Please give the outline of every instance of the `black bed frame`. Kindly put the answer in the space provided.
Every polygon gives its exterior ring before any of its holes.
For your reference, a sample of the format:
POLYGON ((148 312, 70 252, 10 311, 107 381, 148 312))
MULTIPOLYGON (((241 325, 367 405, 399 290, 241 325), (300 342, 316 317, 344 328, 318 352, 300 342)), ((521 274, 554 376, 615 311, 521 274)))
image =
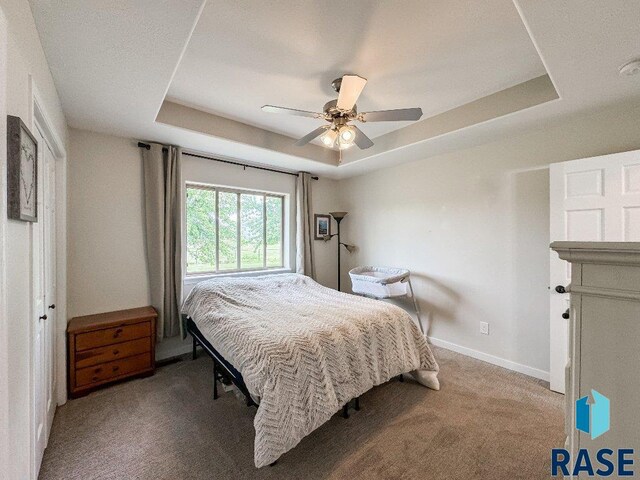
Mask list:
MULTIPOLYGON (((207 340, 190 317, 186 315, 182 315, 182 319, 187 333, 192 336, 193 342, 192 359, 197 359, 197 346, 200 345, 205 352, 213 359, 213 395, 214 399, 218 399, 217 382, 219 380, 225 384, 233 383, 245 396, 246 405, 250 407, 259 405, 251 396, 239 371, 218 352, 213 347, 207 340)), ((360 410, 360 397, 356 398, 344 405, 342 409, 342 414, 344 418, 349 418, 349 410, 351 402, 353 402, 353 407, 356 411, 360 410)), ((402 374, 397 378, 402 381, 402 374)))
POLYGON ((213 394, 214 400, 218 398, 217 382, 218 380, 226 384, 232 383, 244 394, 247 406, 258 406, 251 396, 241 375, 233 365, 224 358, 206 339, 199 330, 191 318, 183 314, 183 320, 186 327, 186 331, 192 336, 193 340, 192 359, 197 359, 197 346, 200 345, 205 352, 213 359, 213 375, 214 379, 213 388, 213 394))

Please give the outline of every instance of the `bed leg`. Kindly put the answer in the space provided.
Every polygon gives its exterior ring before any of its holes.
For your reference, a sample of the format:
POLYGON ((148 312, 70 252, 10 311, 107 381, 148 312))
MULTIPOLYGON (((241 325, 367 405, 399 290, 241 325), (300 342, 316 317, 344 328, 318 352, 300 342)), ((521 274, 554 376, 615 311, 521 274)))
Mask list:
POLYGON ((349 418, 349 414, 348 409, 349 409, 349 405, 348 403, 344 405, 342 411, 343 409, 342 416, 343 414, 343 418, 347 419, 349 418))
POLYGON ((360 409, 360 399, 361 398, 357 397, 355 399, 355 405, 354 407, 356 411, 359 411, 360 409))
POLYGON ((197 338, 193 337, 192 357, 192 360, 196 360, 197 358, 197 353, 196 349, 197 345, 196 339, 197 338))
POLYGON ((404 380, 403 375, 401 374, 397 377, 398 381, 403 382, 404 380))
POLYGON ((217 363, 214 359, 213 362, 213 396, 214 400, 218 398, 217 383, 217 363))
POLYGON ((270 464, 269 463, 269 467, 272 467, 276 465, 277 464, 277 460, 275 461, 270 464))

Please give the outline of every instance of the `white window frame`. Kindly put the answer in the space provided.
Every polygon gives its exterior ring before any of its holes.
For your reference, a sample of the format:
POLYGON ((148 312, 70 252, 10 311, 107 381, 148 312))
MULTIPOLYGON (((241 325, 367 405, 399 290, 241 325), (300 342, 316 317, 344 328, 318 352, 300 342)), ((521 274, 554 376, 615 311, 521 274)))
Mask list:
POLYGON ((227 187, 196 182, 185 182, 184 221, 184 279, 190 279, 203 278, 233 274, 260 273, 272 273, 276 271, 288 271, 288 260, 285 255, 286 231, 285 225, 289 222, 286 216, 287 194, 265 191, 227 187), (188 226, 187 197, 189 189, 197 189, 214 191, 216 196, 215 202, 216 208, 215 216, 216 222, 216 267, 215 271, 193 272, 189 273, 187 264, 188 240, 187 230, 188 226), (241 196, 245 194, 263 196, 263 268, 252 267, 241 268, 241 230, 242 226, 241 211, 241 196), (237 210, 238 214, 237 225, 237 269, 219 270, 219 222, 218 213, 220 192, 237 194, 237 210), (281 264, 277 266, 266 266, 267 260, 266 252, 267 248, 266 235, 266 200, 269 197, 281 199, 281 233, 280 252, 281 264))

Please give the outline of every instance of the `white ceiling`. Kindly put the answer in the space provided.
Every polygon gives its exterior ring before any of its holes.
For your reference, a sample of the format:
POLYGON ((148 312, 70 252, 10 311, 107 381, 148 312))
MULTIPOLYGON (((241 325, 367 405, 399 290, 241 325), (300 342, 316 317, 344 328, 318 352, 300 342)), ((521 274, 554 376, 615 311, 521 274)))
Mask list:
POLYGON ((133 2, 97 0, 73 0, 62 2, 47 0, 29 0, 44 50, 69 124, 74 127, 134 136, 137 127, 151 123, 159 110, 176 67, 187 44, 203 5, 203 0, 137 0, 133 2))
POLYGON ((640 0, 566 0, 562 1, 546 0, 516 0, 526 23, 560 95, 567 104, 592 107, 624 100, 640 98, 640 77, 620 77, 618 68, 632 59, 640 59, 640 0))
MULTIPOLYGON (((412 0, 397 2, 331 0, 320 2, 315 0, 258 2, 251 0, 237 0, 232 2, 210 2, 206 5, 168 92, 169 100, 205 110, 214 114, 296 138, 304 136, 323 122, 318 120, 265 113, 260 108, 264 103, 320 112, 326 102, 337 97, 330 85, 332 80, 346 73, 356 73, 367 78, 369 82, 358 102, 359 112, 398 108, 421 107, 426 118, 547 73, 511 0, 412 0)), ((383 122, 361 126, 362 130, 372 138, 403 127, 412 122, 383 122)))
MULTIPOLYGON (((388 2, 211 2, 205 6, 203 0, 70 0, 63 2, 30 0, 36 24, 70 126, 137 139, 161 141, 181 145, 187 149, 295 170, 301 169, 338 178, 501 138, 551 119, 616 103, 640 103, 640 76, 621 78, 616 71, 621 64, 640 56, 640 10, 637 0, 519 0, 388 2), (425 112, 422 123, 390 132, 368 123, 366 132, 379 139, 372 149, 360 152, 347 151, 344 164, 338 167, 315 144, 296 151, 281 134, 299 136, 315 128, 315 120, 264 114, 258 109, 264 103, 314 110, 333 97, 329 82, 344 72, 355 72, 370 79, 359 105, 360 111, 421 106, 425 112), (418 135, 436 114, 497 91, 544 73, 543 64, 561 98, 435 135, 418 135), (169 99, 213 113, 209 128, 191 128, 188 121, 159 123, 155 120, 169 90, 169 99)), ((390 129, 407 124, 389 124, 390 129)))

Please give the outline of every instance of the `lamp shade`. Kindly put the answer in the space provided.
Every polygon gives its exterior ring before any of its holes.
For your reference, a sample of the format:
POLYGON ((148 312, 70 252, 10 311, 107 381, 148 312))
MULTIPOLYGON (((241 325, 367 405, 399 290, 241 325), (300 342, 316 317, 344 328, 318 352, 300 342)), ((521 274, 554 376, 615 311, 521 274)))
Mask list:
POLYGON ((343 219, 347 214, 349 212, 330 212, 330 214, 334 219, 338 221, 343 219))

